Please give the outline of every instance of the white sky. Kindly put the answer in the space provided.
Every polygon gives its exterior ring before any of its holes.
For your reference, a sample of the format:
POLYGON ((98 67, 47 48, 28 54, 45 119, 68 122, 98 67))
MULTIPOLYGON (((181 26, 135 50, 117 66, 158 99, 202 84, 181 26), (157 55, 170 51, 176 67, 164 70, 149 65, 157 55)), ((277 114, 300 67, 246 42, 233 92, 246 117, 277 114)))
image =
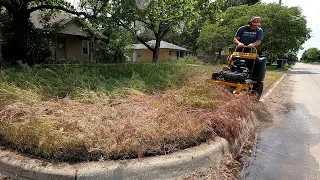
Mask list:
MULTIPOLYGON (((320 4, 319 0, 282 0, 282 3, 287 6, 291 7, 292 6, 300 6, 303 12, 303 15, 305 15, 308 22, 307 23, 307 27, 312 29, 312 36, 304 45, 303 44, 304 50, 300 51, 298 55, 300 58, 303 52, 303 51, 309 48, 314 47, 320 49, 320 23, 318 24, 317 22, 317 18, 320 18, 320 7, 317 5, 320 5, 320 4)), ((264 3, 277 3, 280 1, 278 0, 260 0, 264 3)), ((73 4, 78 2, 80 0, 66 0, 73 4)))

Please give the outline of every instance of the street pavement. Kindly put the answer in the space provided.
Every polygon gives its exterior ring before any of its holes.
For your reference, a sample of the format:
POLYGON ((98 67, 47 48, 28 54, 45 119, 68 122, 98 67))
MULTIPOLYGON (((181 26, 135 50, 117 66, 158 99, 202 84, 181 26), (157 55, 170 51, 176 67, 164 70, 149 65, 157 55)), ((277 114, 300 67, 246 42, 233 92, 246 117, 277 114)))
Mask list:
POLYGON ((266 102, 266 106, 272 114, 272 123, 261 130, 256 139, 256 144, 253 150, 249 166, 242 172, 243 179, 250 180, 320 180, 320 66, 297 63, 294 67, 288 74, 283 83, 275 91, 266 102))

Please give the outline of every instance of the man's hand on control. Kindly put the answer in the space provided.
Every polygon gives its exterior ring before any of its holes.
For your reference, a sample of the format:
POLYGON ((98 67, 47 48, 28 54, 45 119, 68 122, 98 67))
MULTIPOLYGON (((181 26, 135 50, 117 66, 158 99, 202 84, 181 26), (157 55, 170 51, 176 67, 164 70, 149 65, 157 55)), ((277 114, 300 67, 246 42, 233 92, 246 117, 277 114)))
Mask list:
POLYGON ((252 43, 247 46, 251 47, 255 47, 256 46, 252 43))
POLYGON ((238 45, 238 47, 243 47, 245 45, 243 43, 239 42, 238 45))

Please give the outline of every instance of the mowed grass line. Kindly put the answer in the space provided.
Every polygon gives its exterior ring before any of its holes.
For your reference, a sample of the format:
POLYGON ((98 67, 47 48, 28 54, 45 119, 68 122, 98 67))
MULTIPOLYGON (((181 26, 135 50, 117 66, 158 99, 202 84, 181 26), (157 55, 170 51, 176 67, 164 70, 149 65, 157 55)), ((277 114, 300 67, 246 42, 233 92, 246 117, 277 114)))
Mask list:
POLYGON ((284 72, 289 70, 292 66, 287 65, 283 68, 277 68, 277 66, 275 65, 270 65, 272 66, 267 66, 267 70, 266 75, 264 82, 265 89, 267 89, 272 86, 272 84, 276 82, 277 80, 281 78, 281 77, 284 73, 284 72))
POLYGON ((207 85, 205 79, 211 77, 211 73, 221 69, 221 66, 190 66, 183 62, 174 62, 172 63, 104 65, 52 67, 48 68, 35 68, 25 67, 1 70, 0 85, 0 94, 2 104, 0 108, 0 140, 1 144, 27 154, 52 160, 77 162, 82 161, 133 158, 168 153, 184 148, 193 146, 212 138, 217 135, 227 138, 233 144, 235 149, 241 149, 243 139, 250 135, 254 122, 250 119, 253 106, 251 98, 243 95, 232 95, 221 86, 207 85))

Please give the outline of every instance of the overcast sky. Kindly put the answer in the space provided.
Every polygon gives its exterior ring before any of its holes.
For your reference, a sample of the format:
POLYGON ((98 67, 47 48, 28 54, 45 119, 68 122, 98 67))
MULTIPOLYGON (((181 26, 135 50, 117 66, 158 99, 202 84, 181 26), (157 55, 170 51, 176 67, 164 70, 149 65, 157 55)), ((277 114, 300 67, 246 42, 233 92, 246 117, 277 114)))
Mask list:
MULTIPOLYGON (((287 6, 291 7, 292 6, 300 6, 303 12, 303 15, 305 15, 308 22, 307 24, 308 28, 311 28, 312 32, 312 37, 302 46, 306 49, 313 47, 318 47, 316 48, 320 49, 320 23, 318 23, 316 19, 320 17, 320 8, 318 5, 317 7, 318 3, 319 0, 282 0, 282 3, 287 6)), ((274 2, 278 3, 280 1, 278 0, 260 0, 264 3, 274 3, 274 2)), ((78 0, 66 0, 72 3, 74 3, 78 2, 78 0)), ((298 56, 300 57, 301 56, 303 51, 301 51, 298 56)))

